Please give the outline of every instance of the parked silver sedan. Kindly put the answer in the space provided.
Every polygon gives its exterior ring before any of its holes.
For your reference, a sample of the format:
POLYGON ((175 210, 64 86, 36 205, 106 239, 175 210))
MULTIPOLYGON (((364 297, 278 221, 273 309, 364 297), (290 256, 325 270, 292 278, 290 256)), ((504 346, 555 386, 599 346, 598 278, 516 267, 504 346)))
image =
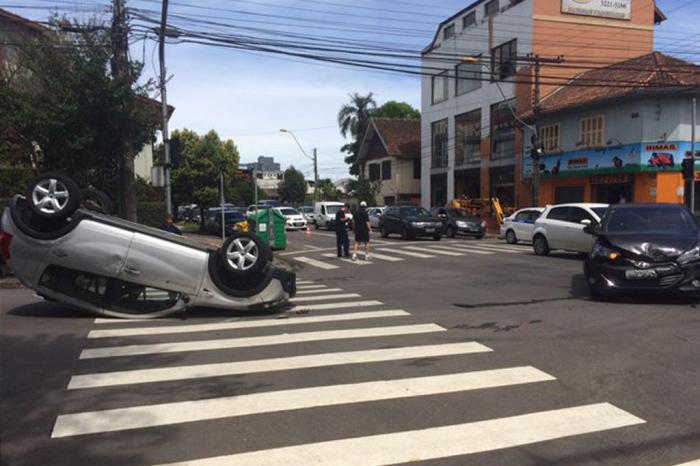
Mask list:
POLYGON ((372 207, 367 210, 368 215, 370 222, 371 228, 375 229, 379 229, 381 217, 386 207, 372 207))
POLYGON ((236 233, 228 237, 221 248, 215 249, 193 243, 177 235, 131 222, 81 207, 81 192, 71 179, 57 174, 47 174, 32 182, 24 196, 16 194, 2 214, 0 226, 0 249, 18 279, 42 297, 106 316, 126 318, 154 318, 182 311, 189 307, 199 306, 238 310, 264 310, 284 303, 297 292, 295 274, 271 265, 272 253, 268 245, 252 234, 236 233))

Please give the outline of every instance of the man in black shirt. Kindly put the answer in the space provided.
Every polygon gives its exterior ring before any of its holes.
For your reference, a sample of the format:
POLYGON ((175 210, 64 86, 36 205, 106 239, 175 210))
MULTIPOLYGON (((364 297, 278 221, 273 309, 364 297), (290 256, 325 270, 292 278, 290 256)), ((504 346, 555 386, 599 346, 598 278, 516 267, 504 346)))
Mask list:
POLYGON ((337 257, 340 258, 342 257, 349 258, 349 240, 347 232, 347 224, 348 220, 346 214, 349 209, 349 205, 345 204, 335 215, 336 244, 337 244, 337 257))
POLYGON ((365 260, 370 260, 370 251, 369 247, 370 239, 370 231, 371 227, 368 214, 366 210, 367 203, 363 200, 360 204, 360 208, 355 212, 354 219, 355 241, 352 260, 356 261, 360 244, 364 244, 365 248, 365 260))

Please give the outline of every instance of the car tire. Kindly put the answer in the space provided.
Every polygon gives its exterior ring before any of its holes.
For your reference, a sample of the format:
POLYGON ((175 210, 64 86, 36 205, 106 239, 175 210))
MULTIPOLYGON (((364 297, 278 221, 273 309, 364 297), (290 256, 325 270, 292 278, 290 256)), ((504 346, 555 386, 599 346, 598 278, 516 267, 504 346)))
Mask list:
POLYGON ((541 235, 536 235, 533 241, 533 249, 536 255, 541 256, 547 256, 550 251, 547 240, 544 236, 540 234, 541 235))
POLYGON ((68 218, 77 210, 80 205, 80 190, 77 184, 71 179, 63 175, 52 173, 48 173, 38 177, 30 183, 26 193, 26 197, 30 210, 40 218, 52 220, 62 220, 68 218))
POLYGON ((235 278, 247 277, 255 274, 262 270, 268 262, 272 261, 272 252, 269 245, 256 236, 251 234, 239 232, 235 232, 234 234, 228 237, 222 246, 219 251, 220 262, 223 273, 235 278))
POLYGON ((517 238, 515 232, 512 230, 507 230, 505 235, 505 239, 507 244, 517 244, 517 238))
POLYGON ((446 233, 446 234, 449 238, 453 238, 456 236, 456 232, 454 227, 452 226, 448 226, 446 233))
POLYGON ((89 210, 94 211, 108 215, 111 215, 113 211, 113 203, 107 194, 97 189, 88 188, 80 190, 81 202, 81 207, 89 210))
POLYGON ((481 234, 481 235, 476 236, 476 239, 481 240, 485 237, 485 234, 481 234))
POLYGON ((386 230, 384 226, 380 226, 380 236, 383 238, 388 238, 389 234, 386 230))
POLYGON ((442 237, 442 235, 441 234, 437 234, 433 236, 433 240, 436 241, 440 241, 442 237))

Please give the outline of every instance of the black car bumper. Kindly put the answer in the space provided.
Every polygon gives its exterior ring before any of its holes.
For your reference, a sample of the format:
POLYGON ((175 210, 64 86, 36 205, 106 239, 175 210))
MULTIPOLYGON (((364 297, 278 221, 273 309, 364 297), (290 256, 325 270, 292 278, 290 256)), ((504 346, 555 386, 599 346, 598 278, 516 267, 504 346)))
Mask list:
POLYGON ((417 237, 428 236, 432 237, 442 234, 442 228, 438 226, 434 227, 421 227, 409 226, 409 232, 412 236, 417 237))
POLYGON ((458 227, 457 232, 457 234, 462 235, 468 236, 483 237, 485 234, 485 230, 481 227, 458 227))
POLYGON ((700 293, 700 262, 683 265, 672 262, 653 264, 647 268, 639 268, 629 261, 619 261, 619 263, 613 263, 609 261, 593 260, 588 259, 584 266, 585 277, 590 286, 594 286, 600 291, 608 293, 642 293, 667 292, 700 293))

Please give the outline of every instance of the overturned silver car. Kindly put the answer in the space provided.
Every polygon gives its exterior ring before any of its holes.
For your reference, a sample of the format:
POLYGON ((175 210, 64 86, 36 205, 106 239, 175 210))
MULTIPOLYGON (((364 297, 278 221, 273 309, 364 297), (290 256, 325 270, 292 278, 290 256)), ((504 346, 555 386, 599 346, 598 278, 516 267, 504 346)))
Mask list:
POLYGON ((124 220, 100 211, 81 201, 81 191, 70 178, 56 174, 46 174, 33 181, 24 195, 15 195, 2 214, 0 226, 0 251, 18 279, 42 297, 105 316, 125 318, 155 318, 183 311, 188 307, 196 306, 245 311, 265 310, 283 304, 296 294, 296 274, 273 266, 270 247, 254 235, 236 233, 228 237, 221 248, 215 249, 191 242, 178 235, 124 220))

